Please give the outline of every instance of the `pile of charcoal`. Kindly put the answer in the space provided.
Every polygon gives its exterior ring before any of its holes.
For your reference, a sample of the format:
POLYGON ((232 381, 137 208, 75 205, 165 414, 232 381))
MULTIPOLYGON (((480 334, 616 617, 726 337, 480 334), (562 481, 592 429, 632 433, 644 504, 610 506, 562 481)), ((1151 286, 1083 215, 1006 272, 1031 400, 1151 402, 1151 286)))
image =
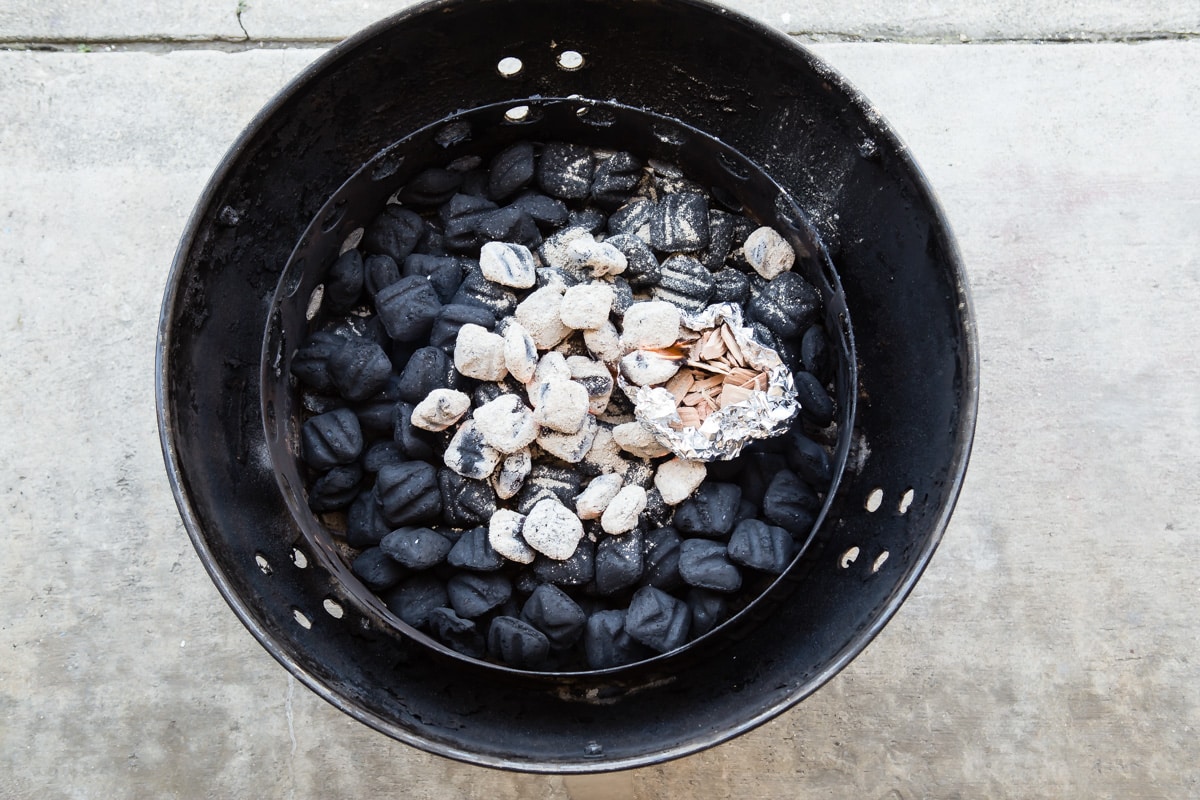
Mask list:
POLYGON ((823 327, 820 296, 793 266, 796 254, 780 233, 721 203, 671 165, 573 144, 518 142, 486 162, 473 156, 416 174, 369 225, 348 239, 313 298, 310 334, 289 363, 304 402, 300 457, 309 469, 308 505, 345 545, 354 574, 400 618, 462 654, 519 668, 564 671, 617 667, 677 649, 740 610, 787 567, 810 530, 831 481, 833 353, 823 327), (758 344, 773 349, 792 373, 801 411, 785 435, 751 443, 734 460, 706 462, 677 457, 639 420, 623 387, 662 386, 678 401, 677 425, 692 425, 765 387, 765 374, 748 365, 728 326, 704 331, 687 328, 686 317, 718 303, 734 305, 758 344))

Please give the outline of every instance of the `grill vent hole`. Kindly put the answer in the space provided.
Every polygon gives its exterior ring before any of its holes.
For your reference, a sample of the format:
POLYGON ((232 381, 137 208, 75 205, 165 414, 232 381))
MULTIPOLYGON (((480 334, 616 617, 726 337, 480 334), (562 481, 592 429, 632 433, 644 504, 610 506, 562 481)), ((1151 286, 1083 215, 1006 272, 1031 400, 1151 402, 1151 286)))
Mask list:
POLYGON ((523 70, 523 62, 518 58, 509 56, 501 59, 497 64, 497 70, 502 77, 509 78, 516 78, 523 70))
POLYGON ((911 505, 914 497, 914 488, 908 488, 903 494, 898 505, 898 511, 901 515, 905 514, 911 505))
POLYGON ((879 555, 872 564, 871 569, 871 573, 873 574, 877 573, 889 557, 889 552, 885 550, 879 554, 879 555))
POLYGON ((292 559, 296 567, 302 569, 306 568, 308 565, 308 560, 305 554, 298 549, 293 549, 292 559))
POLYGON ((860 548, 856 546, 852 546, 841 555, 839 562, 840 567, 844 569, 849 567, 853 563, 855 562, 860 552, 860 548))
POLYGON ((299 625, 307 630, 312 628, 312 620, 303 612, 297 608, 292 608, 293 616, 295 620, 299 625))
POLYGON ((557 62, 560 68, 567 71, 574 71, 582 68, 585 62, 581 53, 573 50, 566 50, 558 55, 557 62))
POLYGON ((311 321, 319 313, 323 300, 324 288, 323 284, 318 284, 314 289, 310 297, 306 312, 306 320, 311 321))
POLYGON ((265 556, 261 553, 255 553, 255 560, 258 567, 263 574, 268 576, 272 574, 273 569, 265 556))
POLYGON ((344 615, 344 609, 342 605, 331 598, 326 598, 323 602, 323 606, 326 612, 332 617, 336 619, 341 619, 344 615))
POLYGON ((519 124, 529 121, 530 113, 530 107, 526 105, 519 105, 511 108, 506 111, 504 116, 506 121, 519 124))
POLYGON ((879 509, 882 503, 883 497, 883 490, 876 486, 868 495, 865 501, 864 506, 867 511, 873 513, 879 509))

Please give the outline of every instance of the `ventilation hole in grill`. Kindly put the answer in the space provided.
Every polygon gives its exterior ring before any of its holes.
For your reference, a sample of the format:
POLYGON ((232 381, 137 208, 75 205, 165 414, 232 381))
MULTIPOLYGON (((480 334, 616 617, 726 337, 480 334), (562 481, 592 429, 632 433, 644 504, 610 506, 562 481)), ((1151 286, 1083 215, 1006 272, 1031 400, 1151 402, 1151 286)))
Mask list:
POLYGON ((322 232, 328 233, 334 230, 344 217, 345 211, 345 200, 340 200, 335 203, 334 209, 330 211, 322 221, 322 232))
POLYGON ((364 234, 364 228, 360 227, 350 232, 339 248, 339 256, 358 247, 364 234))
POLYGON ((877 573, 889 557, 889 552, 885 550, 878 555, 871 567, 871 573, 873 574, 877 573))
POLYGON ((306 312, 306 321, 312 321, 319 311, 323 300, 324 288, 323 284, 318 284, 314 289, 310 297, 306 312))
POLYGON ((557 56, 557 63, 560 68, 567 71, 574 71, 583 67, 585 62, 584 58, 581 53, 573 50, 565 50, 557 56))
POLYGON ((852 546, 841 555, 839 562, 840 567, 844 569, 849 567, 853 563, 855 562, 860 552, 860 548, 857 546, 852 546))
POLYGON ((514 124, 523 124, 533 121, 530 105, 519 105, 510 108, 505 112, 504 117, 505 121, 514 124))
POLYGON ((292 609, 294 620, 302 627, 306 629, 311 629, 312 625, 312 620, 303 612, 297 608, 292 609))
POLYGON ((326 598, 323 602, 323 607, 330 616, 336 619, 341 619, 344 615, 344 608, 340 603, 331 598, 326 598))
POLYGON ((502 77, 509 78, 515 78, 523 71, 524 65, 520 58, 509 56, 501 59, 497 64, 497 70, 502 77))
POLYGON ((726 153, 720 152, 717 159, 721 167, 731 176, 739 181, 744 181, 748 179, 749 173, 745 166, 737 162, 733 157, 726 153))
POLYGON ((305 569, 308 565, 308 560, 305 554, 298 549, 293 548, 292 559, 296 567, 300 569, 305 569))
POLYGON ((876 486, 868 495, 865 501, 864 506, 867 511, 873 513, 879 509, 882 503, 883 497, 883 490, 876 486))
POLYGON ((268 576, 272 574, 273 570, 269 561, 262 553, 255 553, 255 560, 258 567, 263 574, 268 576))

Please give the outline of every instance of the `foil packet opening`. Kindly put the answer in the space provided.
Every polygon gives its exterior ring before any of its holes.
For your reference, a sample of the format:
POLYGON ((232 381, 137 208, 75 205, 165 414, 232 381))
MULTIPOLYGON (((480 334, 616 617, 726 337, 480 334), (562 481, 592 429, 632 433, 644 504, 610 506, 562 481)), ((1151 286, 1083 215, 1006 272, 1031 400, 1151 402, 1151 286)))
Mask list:
POLYGON ((618 375, 618 385, 633 402, 636 419, 654 434, 657 440, 680 458, 706 462, 734 459, 751 440, 773 437, 785 433, 799 409, 793 376, 776 351, 756 341, 751 329, 744 325, 741 309, 733 303, 710 305, 697 314, 684 314, 681 321, 684 327, 698 333, 716 329, 723 324, 727 326, 746 365, 767 375, 766 388, 753 390, 744 400, 727 405, 712 412, 696 426, 683 426, 675 395, 662 386, 637 386, 618 375))

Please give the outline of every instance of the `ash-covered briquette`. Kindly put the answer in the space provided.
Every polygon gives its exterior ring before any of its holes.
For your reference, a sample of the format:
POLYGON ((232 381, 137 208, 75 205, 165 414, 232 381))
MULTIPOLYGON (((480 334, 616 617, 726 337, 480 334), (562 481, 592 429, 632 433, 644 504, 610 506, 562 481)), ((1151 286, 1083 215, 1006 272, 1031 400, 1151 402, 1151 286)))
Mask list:
POLYGON ((311 416, 301 426, 299 455, 310 471, 308 499, 313 512, 345 517, 335 528, 355 552, 350 569, 395 615, 458 653, 527 669, 608 669, 670 652, 713 629, 787 568, 810 529, 834 475, 825 440, 837 406, 830 392, 835 356, 821 320, 820 295, 795 269, 795 253, 780 233, 744 215, 718 209, 711 195, 670 165, 569 143, 518 142, 470 167, 434 165, 415 174, 366 228, 357 247, 346 248, 326 269, 321 309, 290 363, 311 416), (674 456, 640 421, 617 380, 662 387, 681 369, 673 348, 690 334, 680 317, 718 302, 737 304, 761 343, 775 349, 794 372, 803 410, 785 437, 753 445, 732 461, 707 464, 674 456))

